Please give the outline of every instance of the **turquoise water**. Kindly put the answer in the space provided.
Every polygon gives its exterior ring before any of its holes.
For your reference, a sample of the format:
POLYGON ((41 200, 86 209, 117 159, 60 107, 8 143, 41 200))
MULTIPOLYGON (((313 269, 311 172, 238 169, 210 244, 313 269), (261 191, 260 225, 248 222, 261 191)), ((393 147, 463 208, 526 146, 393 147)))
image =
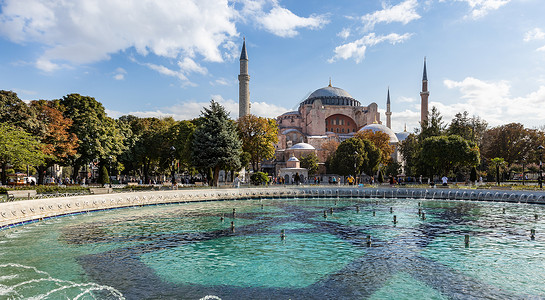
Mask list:
POLYGON ((449 201, 386 199, 289 199, 281 200, 208 202, 123 209, 58 218, 14 228, 0 232, 0 299, 227 299, 512 299, 545 298, 545 208, 537 205, 449 201), (463 240, 467 233, 471 238, 467 248, 463 240), (530 229, 536 230, 535 240, 530 239, 530 229), (425 219, 418 215, 419 210, 427 215, 425 219))

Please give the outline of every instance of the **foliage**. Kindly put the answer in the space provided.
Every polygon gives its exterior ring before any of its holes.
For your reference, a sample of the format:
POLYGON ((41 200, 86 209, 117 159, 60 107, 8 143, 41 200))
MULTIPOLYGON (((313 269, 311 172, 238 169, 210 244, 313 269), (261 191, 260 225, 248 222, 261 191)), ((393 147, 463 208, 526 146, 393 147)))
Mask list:
POLYGON ((212 100, 209 108, 204 108, 202 115, 202 123, 198 126, 193 134, 193 140, 192 153, 193 161, 197 169, 204 171, 211 170, 213 171, 211 184, 217 186, 219 178, 219 172, 221 169, 226 170, 239 170, 241 166, 240 157, 242 144, 238 136, 235 124, 230 120, 227 112, 223 106, 212 100))
POLYGON ((353 137, 359 138, 363 140, 368 140, 372 142, 379 150, 380 148, 381 154, 380 163, 384 164, 384 165, 388 164, 391 160, 391 156, 394 151, 395 147, 394 145, 390 145, 390 139, 389 135, 383 132, 379 131, 374 132, 371 130, 366 130, 362 131, 358 131, 353 137))
POLYGON ((500 174, 504 172, 508 166, 504 158, 497 157, 490 160, 489 171, 489 173, 495 174, 497 184, 500 185, 500 183, 501 179, 500 174))
POLYGON ((481 146, 482 138, 488 126, 487 122, 479 118, 478 116, 468 117, 468 112, 464 111, 463 113, 457 113, 446 130, 448 135, 458 135, 467 140, 475 143, 479 146, 481 146))
POLYGON ((477 179, 477 170, 475 166, 474 165, 471 169, 470 178, 470 180, 473 184, 477 179))
POLYGON ((354 175, 355 172, 360 175, 362 171, 367 174, 371 174, 375 172, 378 166, 381 156, 380 149, 376 148, 372 142, 358 138, 351 138, 341 143, 332 157, 329 165, 331 169, 330 171, 343 176, 354 175))
POLYGON ((400 143, 399 148, 402 157, 405 162, 405 174, 408 176, 417 176, 423 173, 420 173, 422 169, 420 156, 421 152, 421 144, 416 134, 409 134, 405 140, 400 143))
POLYGON ((389 175, 396 176, 400 174, 402 165, 398 162, 393 160, 391 158, 385 169, 384 170, 385 173, 389 175))
POLYGON ((102 185, 110 183, 110 179, 108 171, 106 167, 106 166, 103 165, 100 169, 98 182, 102 185))
POLYGON ((125 148, 123 141, 124 137, 120 132, 115 121, 111 118, 107 116, 104 108, 101 103, 89 96, 82 96, 78 94, 70 94, 60 99, 59 103, 64 109, 63 113, 66 118, 70 118, 73 122, 70 131, 78 137, 78 155, 73 157, 74 163, 75 177, 80 167, 94 160, 98 160, 102 166, 109 156, 118 156, 125 148))
POLYGON ((497 158, 503 158, 507 164, 509 166, 516 162, 528 161, 529 162, 534 161, 538 162, 539 154, 537 150, 538 146, 544 143, 545 139, 542 132, 531 129, 526 129, 521 123, 510 123, 504 125, 498 126, 486 131, 484 135, 482 151, 483 156, 488 159, 497 158))
POLYGON ((36 119, 36 116, 33 110, 21 100, 18 97, 16 93, 9 91, 0 90, 0 122, 4 122, 9 124, 17 128, 21 128, 29 133, 37 131, 39 129, 39 125, 36 119))
POLYGON ((442 135, 445 129, 444 121, 442 121, 442 117, 436 107, 432 107, 431 114, 429 114, 428 119, 423 121, 421 124, 421 130, 418 138, 422 141, 429 137, 438 136, 442 135))
POLYGON ((255 185, 265 184, 268 183, 269 179, 266 173, 262 172, 254 172, 250 177, 251 183, 255 185))
POLYGON ((38 184, 44 184, 45 172, 47 168, 56 164, 62 164, 66 163, 67 159, 76 155, 76 149, 78 145, 78 140, 75 134, 68 132, 72 124, 72 120, 64 117, 61 111, 56 107, 55 102, 51 101, 40 100, 31 102, 30 107, 35 110, 37 119, 40 124, 41 129, 33 133, 35 137, 39 138, 43 146, 43 151, 46 156, 45 164, 38 167, 38 184))
POLYGON ((317 174, 318 170, 318 158, 315 153, 311 153, 307 155, 300 158, 300 164, 302 168, 306 168, 308 171, 308 175, 311 176, 317 174))
POLYGON ((42 151, 43 145, 34 137, 21 129, 18 129, 6 123, 0 123, 0 165, 2 169, 1 179, 3 184, 7 184, 7 175, 6 173, 8 165, 14 166, 18 165, 22 166, 29 165, 39 166, 43 164, 46 157, 42 151))
POLYGON ((255 116, 250 114, 239 118, 237 121, 237 127, 240 138, 242 142, 242 150, 245 152, 250 154, 253 171, 257 173, 260 162, 274 158, 275 150, 274 144, 278 143, 278 127, 276 121, 273 119, 255 116))
POLYGON ((179 161, 181 167, 185 170, 190 170, 192 167, 192 157, 191 159, 193 134, 197 126, 190 121, 180 121, 173 125, 169 130, 168 134, 173 140, 172 144, 176 149, 176 157, 179 161))
POLYGON ((438 136, 426 138, 423 142, 421 156, 423 164, 427 166, 429 171, 428 175, 446 175, 450 172, 454 172, 458 167, 467 166, 476 166, 479 162, 479 152, 477 146, 473 143, 469 142, 457 135, 451 135, 449 136, 438 136))

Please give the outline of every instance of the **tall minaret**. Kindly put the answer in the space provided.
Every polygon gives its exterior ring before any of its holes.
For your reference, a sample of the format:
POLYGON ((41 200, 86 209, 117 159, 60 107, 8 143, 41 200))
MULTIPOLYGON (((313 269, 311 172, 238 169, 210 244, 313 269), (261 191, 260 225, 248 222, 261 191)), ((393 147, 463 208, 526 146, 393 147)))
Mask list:
POLYGON ((240 59, 240 73, 238 77, 239 83, 239 118, 250 114, 250 96, 249 85, 250 77, 248 73, 248 56, 246 51, 245 42, 244 38, 240 59))
POLYGON ((387 101, 387 110, 385 114, 386 116, 386 126, 391 129, 391 116, 392 114, 390 108, 390 97, 389 88, 388 86, 387 101))
POLYGON ((421 124, 426 120, 428 119, 428 96, 429 98, 428 84, 426 66, 426 58, 424 58, 424 66, 423 73, 422 86, 422 90, 420 94, 421 98, 421 124))

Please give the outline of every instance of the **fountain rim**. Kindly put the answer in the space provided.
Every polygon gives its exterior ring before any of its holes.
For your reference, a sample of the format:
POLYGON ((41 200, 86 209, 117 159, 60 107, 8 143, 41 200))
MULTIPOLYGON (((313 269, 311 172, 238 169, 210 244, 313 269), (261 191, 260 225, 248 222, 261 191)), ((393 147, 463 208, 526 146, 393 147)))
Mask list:
POLYGON ((313 186, 276 186, 265 188, 261 187, 247 188, 191 189, 160 191, 148 191, 94 195, 84 195, 69 197, 26 200, 0 203, 0 231, 14 227, 58 217, 82 214, 88 212, 147 206, 199 202, 237 200, 248 200, 294 198, 349 198, 354 197, 396 199, 473 201, 501 202, 527 204, 545 204, 545 191, 523 191, 451 189, 445 190, 433 188, 373 187, 313 186))

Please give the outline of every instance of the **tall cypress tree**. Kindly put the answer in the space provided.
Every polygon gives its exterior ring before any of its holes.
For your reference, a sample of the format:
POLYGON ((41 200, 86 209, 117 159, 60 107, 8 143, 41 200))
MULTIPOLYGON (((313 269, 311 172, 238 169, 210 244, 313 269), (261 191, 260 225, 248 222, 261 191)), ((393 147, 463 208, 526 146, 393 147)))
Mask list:
POLYGON ((209 178, 209 182, 214 186, 218 186, 219 174, 220 170, 239 170, 241 165, 240 158, 242 144, 238 136, 235 122, 229 118, 229 115, 223 106, 212 100, 209 108, 204 108, 202 115, 201 122, 193 134, 193 141, 192 156, 195 167, 203 172, 210 170, 212 171, 212 178, 209 178))

